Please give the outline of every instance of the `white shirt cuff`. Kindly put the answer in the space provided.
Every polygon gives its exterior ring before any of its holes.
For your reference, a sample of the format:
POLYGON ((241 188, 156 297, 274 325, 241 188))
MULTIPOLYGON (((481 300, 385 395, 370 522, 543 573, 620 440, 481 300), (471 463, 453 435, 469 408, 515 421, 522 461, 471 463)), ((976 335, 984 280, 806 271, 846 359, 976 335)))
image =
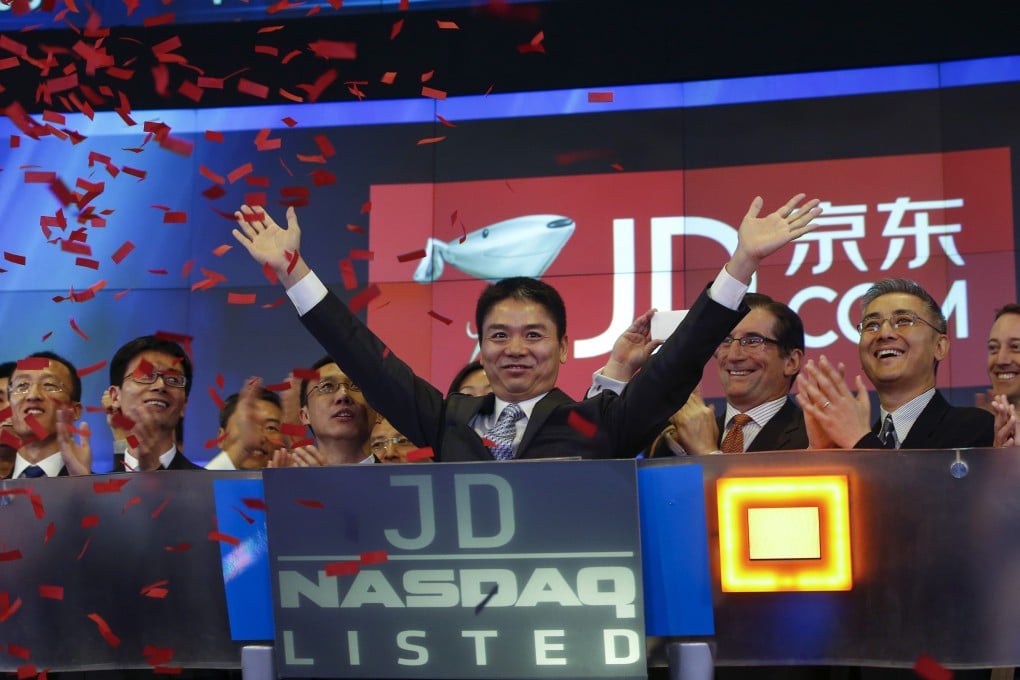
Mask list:
POLYGON ((611 391, 619 395, 627 385, 627 382, 609 378, 601 373, 602 367, 593 373, 592 383, 586 395, 586 399, 596 396, 604 390, 611 391))
POLYGON ((302 316, 310 310, 324 298, 328 291, 314 272, 310 272, 286 291, 298 312, 302 316))
POLYGON ((732 310, 738 309, 749 286, 729 275, 724 266, 709 289, 709 296, 716 302, 732 310))

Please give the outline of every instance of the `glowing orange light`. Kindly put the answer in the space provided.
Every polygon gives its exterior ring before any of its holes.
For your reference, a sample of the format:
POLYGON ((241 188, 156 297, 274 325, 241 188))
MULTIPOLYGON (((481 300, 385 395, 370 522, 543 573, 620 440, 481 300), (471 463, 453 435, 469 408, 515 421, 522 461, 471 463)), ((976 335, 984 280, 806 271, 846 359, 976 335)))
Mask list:
POLYGON ((848 479, 844 476, 806 476, 798 477, 726 478, 717 480, 721 587, 724 592, 833 591, 852 589, 852 566, 850 540, 848 479))

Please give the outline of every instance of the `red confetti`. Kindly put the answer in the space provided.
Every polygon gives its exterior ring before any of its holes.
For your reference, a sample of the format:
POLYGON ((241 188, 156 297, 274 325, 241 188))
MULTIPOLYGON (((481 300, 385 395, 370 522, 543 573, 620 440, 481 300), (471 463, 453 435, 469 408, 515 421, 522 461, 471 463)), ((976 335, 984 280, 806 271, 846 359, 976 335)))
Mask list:
POLYGON ((381 78, 381 82, 388 85, 393 84, 397 75, 397 72, 385 72, 381 78))
POLYGON ((383 563, 388 561, 388 557, 386 551, 382 550, 374 551, 361 553, 359 558, 361 563, 365 565, 383 563))
POLYGON ((226 406, 223 400, 218 394, 213 386, 209 386, 208 390, 209 390, 210 395, 219 410, 221 410, 226 406))
POLYGON ((618 171, 623 171, 624 169, 622 165, 618 163, 614 163, 610 166, 614 169, 618 171))
POLYGON ((446 325, 450 325, 452 323, 452 319, 446 317, 438 313, 431 309, 428 313, 429 316, 437 320, 446 325))
MULTIPOLYGON (((37 677, 37 668, 32 664, 25 664, 17 668, 17 676, 18 680, 27 680, 37 677)), ((43 673, 38 675, 39 679, 43 680, 43 676, 48 676, 45 670, 43 673)))
POLYGON ((165 546, 163 550, 170 552, 175 552, 186 551, 190 549, 191 545, 188 543, 183 543, 173 546, 165 546))
POLYGON ((265 99, 268 95, 269 91, 269 87, 244 78, 240 78, 238 82, 237 88, 240 93, 250 95, 258 98, 265 99))
POLYGON ((415 251, 403 254, 397 255, 397 260, 402 263, 422 259, 426 256, 426 252, 423 248, 415 251))
POLYGON ((27 660, 30 658, 31 654, 30 650, 26 647, 9 643, 8 642, 7 648, 8 654, 20 659, 27 660))
POLYGON ((579 433, 588 438, 594 437, 597 431, 597 426, 593 423, 580 416, 576 411, 571 411, 567 418, 567 424, 579 433))
POLYGON ((353 296, 348 303, 349 308, 352 313, 356 313, 368 305, 374 299, 379 296, 381 292, 377 284, 372 284, 361 292, 353 296))
POLYGON ((205 133, 205 140, 211 142, 215 142, 220 143, 224 142, 224 136, 222 132, 207 130, 205 133))
POLYGON ((230 304, 244 305, 253 304, 256 302, 256 294, 243 294, 230 292, 227 297, 227 303, 230 304))
POLYGON ((395 39, 398 36, 402 29, 404 24, 404 20, 400 19, 395 22, 391 28, 390 39, 391 40, 395 39))
POLYGON ((175 19, 175 12, 169 12, 161 15, 156 15, 143 19, 143 26, 146 27, 165 25, 174 23, 175 19))
POLYGON ((97 625, 100 633, 106 642, 112 647, 118 647, 120 644, 120 639, 112 631, 104 619, 97 613, 90 613, 87 617, 97 625))
POLYGON ((22 604, 22 600, 19 596, 9 607, 7 604, 8 600, 8 596, 6 592, 0 593, 0 623, 8 619, 19 610, 22 604))
POLYGON ((348 259, 339 260, 339 267, 345 289, 350 290, 357 288, 358 283, 357 278, 352 261, 348 259))
POLYGON ((306 426, 301 424, 291 423, 281 423, 281 434, 291 437, 304 437, 307 433, 306 426))
POLYGON ((42 440, 46 439, 50 434, 47 430, 36 418, 34 414, 29 413, 24 417, 25 422, 30 428, 37 439, 42 440))
POLYGON ((88 342, 89 337, 84 333, 72 317, 69 322, 72 329, 81 337, 88 342))
POLYGON ((41 496, 35 493, 33 493, 28 496, 33 507, 33 511, 37 519, 42 519, 45 515, 45 511, 41 496))
POLYGON ((430 447, 425 447, 408 452, 407 457, 407 462, 417 462, 423 460, 433 459, 435 455, 434 450, 430 447))
POLYGON ((337 59, 352 60, 357 58, 357 45, 353 42, 346 42, 321 39, 308 44, 314 54, 321 58, 330 59, 337 59))
POLYGON ((107 361, 103 360, 103 361, 97 363, 77 370, 78 377, 83 377, 95 372, 99 371, 107 365, 107 361))
POLYGON ((357 574, 360 569, 359 563, 355 561, 330 562, 325 565, 325 571, 326 575, 332 577, 357 574))
POLYGON ((151 518, 154 519, 163 511, 171 499, 172 495, 166 498, 151 514, 151 518))
POLYGON ((99 524, 99 519, 98 515, 89 515, 83 517, 81 521, 81 528, 91 528, 99 524))
POLYGON ((134 497, 125 503, 126 504, 122 507, 121 514, 125 514, 127 509, 133 505, 137 504, 141 502, 141 497, 134 497))
POLYGON ((243 498, 242 503, 248 508, 254 510, 267 511, 267 505, 263 499, 255 498, 243 498))
MULTIPOLYGON (((305 499, 294 499, 297 503, 307 507, 318 509, 324 509, 324 505, 321 501, 305 499)), ((20 558, 20 552, 19 555, 20 558)))
POLYGON ((116 478, 106 481, 98 481, 93 483, 93 492, 96 494, 119 493, 122 488, 130 482, 130 478, 116 478))
POLYGON ((438 143, 445 140, 447 136, 439 136, 437 137, 431 137, 419 139, 416 144, 419 146, 431 144, 438 143))
POLYGON ((439 29, 444 30, 459 30, 459 26, 456 22, 452 21, 437 20, 436 22, 439 29))
POLYGON ((187 222, 187 211, 167 211, 163 217, 163 223, 168 224, 183 223, 187 222))
POLYGON ((0 562, 17 560, 22 558, 22 553, 18 548, 13 550, 5 551, 0 552, 0 562))
POLYGON ((174 650, 171 648, 163 648, 146 645, 143 648, 143 653, 146 663, 153 666, 164 664, 172 660, 174 655, 174 650))
POLYGON ((448 94, 444 91, 425 86, 423 86, 421 90, 421 96, 427 97, 439 100, 445 100, 447 95, 448 94))
POLYGON ((80 561, 85 554, 92 540, 90 536, 84 543, 81 550, 77 556, 76 560, 80 561))
POLYGON ((292 368, 291 373, 296 379, 309 382, 318 381, 320 376, 319 371, 315 369, 292 368))
POLYGON ((612 103, 614 100, 614 94, 611 90, 607 92, 588 92, 588 103, 612 103))
POLYGON ((44 370, 48 368, 50 360, 45 357, 28 357, 17 361, 16 367, 18 371, 33 371, 44 370))
POLYGON ((52 522, 50 522, 47 527, 44 538, 44 544, 48 542, 55 532, 55 524, 52 522))
POLYGON ((951 680, 953 676, 952 671, 944 667, 931 657, 925 654, 920 654, 915 661, 914 668, 915 673, 920 677, 926 680, 951 680))
POLYGON ((235 511, 249 524, 254 524, 254 519, 235 506, 232 506, 235 511))
POLYGON ((62 586, 44 585, 39 585, 39 593, 40 597, 48 599, 63 600, 64 594, 64 589, 62 586))
POLYGON ((134 244, 129 240, 123 243, 111 257, 111 258, 115 264, 120 264, 123 259, 135 249, 134 244))
POLYGON ((249 162, 231 171, 227 176, 228 180, 232 185, 234 183, 239 179, 253 172, 253 165, 249 162))
POLYGON ((4 259, 14 264, 25 265, 26 261, 25 256, 20 255, 4 251, 4 259))
POLYGON ((208 536, 208 540, 219 541, 234 546, 240 545, 240 540, 233 536, 216 531, 211 531, 208 536))

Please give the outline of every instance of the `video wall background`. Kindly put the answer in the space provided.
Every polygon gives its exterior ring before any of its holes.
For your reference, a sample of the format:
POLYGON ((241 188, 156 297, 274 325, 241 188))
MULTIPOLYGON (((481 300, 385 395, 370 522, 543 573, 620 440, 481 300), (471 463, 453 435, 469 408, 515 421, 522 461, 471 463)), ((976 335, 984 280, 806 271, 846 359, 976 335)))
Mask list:
MULTIPOLYGON (((981 61, 715 81, 465 97, 241 108, 132 112, 138 126, 128 127, 116 113, 97 113, 94 121, 71 115, 53 127, 77 131, 86 139, 31 138, 6 118, 0 127, 0 211, 3 215, 0 314, 5 321, 4 359, 50 348, 86 369, 84 403, 97 410, 114 349, 135 336, 163 331, 189 337, 196 373, 186 417, 185 451, 197 462, 216 454, 205 445, 216 436, 215 394, 226 398, 251 374, 277 384, 291 368, 308 365, 321 355, 278 286, 271 285, 232 237, 228 214, 244 201, 262 201, 282 221, 285 202, 298 202, 305 259, 343 299, 367 302, 360 313, 391 348, 442 390, 474 352, 474 301, 494 260, 505 266, 509 246, 524 272, 552 257, 542 277, 565 293, 571 354, 559 380, 563 389, 580 398, 625 323, 650 306, 682 308, 691 303, 728 257, 738 224, 755 194, 764 196, 768 212, 799 191, 832 204, 817 238, 779 254, 759 273, 757 289, 798 306, 812 341, 807 355, 835 357, 856 372, 856 300, 867 283, 890 275, 916 278, 948 306, 952 353, 939 372, 939 383, 957 403, 969 403, 986 384, 984 349, 994 309, 1016 299, 1015 166, 1020 137, 1013 115, 1020 107, 1020 58, 981 61), (433 284, 414 279, 430 237, 446 268, 433 284), (534 215, 570 219, 574 231, 566 238, 535 227, 534 215), (97 194, 84 206, 62 205, 54 179, 73 191, 97 194), (500 238, 511 245, 488 250, 500 238)), ((104 415, 90 412, 97 472, 112 466, 104 415)), ((708 397, 721 394, 711 364, 703 385, 708 397)))

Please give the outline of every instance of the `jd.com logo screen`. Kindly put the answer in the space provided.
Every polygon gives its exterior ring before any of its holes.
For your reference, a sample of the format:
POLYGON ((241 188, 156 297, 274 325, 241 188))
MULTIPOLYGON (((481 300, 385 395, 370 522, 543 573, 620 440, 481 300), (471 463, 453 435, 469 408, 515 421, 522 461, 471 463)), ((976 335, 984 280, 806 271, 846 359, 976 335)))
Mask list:
MULTIPOLYGON (((653 306, 659 309, 685 309, 710 282, 736 246, 738 226, 753 196, 762 195, 770 212, 798 191, 825 201, 817 230, 769 260, 757 276, 756 289, 790 305, 804 318, 809 358, 823 353, 855 370, 859 298, 870 283, 889 276, 916 279, 941 303, 948 318, 952 352, 938 372, 940 387, 984 386, 984 352, 994 309, 1012 300, 1015 275, 1009 150, 997 148, 968 151, 640 173, 620 173, 372 187, 371 276, 385 294, 368 309, 369 324, 394 352, 441 387, 475 353, 477 331, 473 317, 475 299, 486 282, 514 274, 541 277, 561 290, 567 304, 570 357, 560 376, 560 386, 576 396, 582 395, 593 371, 603 365, 615 339, 636 315, 653 306), (400 239, 376 237, 398 232, 400 239)), ((703 388, 708 397, 722 394, 713 370, 703 388)))

